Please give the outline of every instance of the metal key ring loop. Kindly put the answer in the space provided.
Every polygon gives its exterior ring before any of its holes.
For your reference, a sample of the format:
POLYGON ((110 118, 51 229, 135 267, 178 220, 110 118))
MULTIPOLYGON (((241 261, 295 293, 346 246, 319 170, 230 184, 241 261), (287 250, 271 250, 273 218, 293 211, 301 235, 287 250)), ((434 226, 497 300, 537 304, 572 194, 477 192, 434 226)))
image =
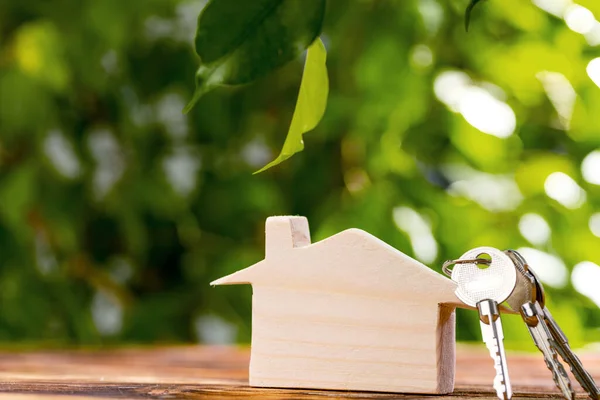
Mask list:
POLYGON ((489 265, 491 264, 491 260, 480 258, 476 258, 478 259, 469 259, 463 260, 459 259, 455 260, 448 260, 444 262, 442 266, 442 270, 447 276, 451 277, 453 269, 450 269, 449 267, 456 264, 468 264, 472 263, 489 265))

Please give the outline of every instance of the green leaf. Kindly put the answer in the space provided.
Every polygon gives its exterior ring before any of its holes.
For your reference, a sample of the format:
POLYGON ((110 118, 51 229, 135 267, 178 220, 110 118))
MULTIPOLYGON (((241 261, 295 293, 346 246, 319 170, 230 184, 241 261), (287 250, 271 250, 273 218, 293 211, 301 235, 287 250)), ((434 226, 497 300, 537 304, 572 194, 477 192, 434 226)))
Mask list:
POLYGON ((326 108, 329 86, 326 63, 326 50, 321 40, 317 39, 308 49, 299 95, 289 131, 280 154, 276 159, 255 173, 260 173, 280 163, 289 158, 294 154, 304 149, 303 134, 310 131, 316 127, 323 116, 326 108))
POLYGON ((471 0, 465 12, 465 27, 466 31, 468 31, 471 17, 471 15, 473 8, 482 0, 471 0))
POLYGON ((192 99, 183 111, 187 113, 205 93, 220 85, 236 85, 248 83, 280 67, 298 56, 317 38, 321 31, 325 10, 326 0, 254 0, 250 1, 228 0, 211 0, 200 15, 195 41, 196 52, 200 56, 201 64, 196 74, 196 89, 192 99))

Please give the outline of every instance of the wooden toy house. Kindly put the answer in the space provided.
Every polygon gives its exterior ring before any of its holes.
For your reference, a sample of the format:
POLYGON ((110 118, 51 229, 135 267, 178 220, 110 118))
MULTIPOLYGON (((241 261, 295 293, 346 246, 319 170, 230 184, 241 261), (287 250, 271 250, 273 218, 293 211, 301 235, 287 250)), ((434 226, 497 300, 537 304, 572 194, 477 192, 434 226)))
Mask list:
POLYGON ((448 393, 453 391, 455 359, 455 307, 459 302, 454 293, 456 286, 453 282, 366 232, 358 229, 349 229, 311 245, 308 223, 305 217, 270 217, 266 223, 266 258, 254 265, 212 282, 213 285, 238 284, 251 284, 253 289, 252 342, 250 368, 250 385, 260 387, 308 388, 416 393, 448 393))

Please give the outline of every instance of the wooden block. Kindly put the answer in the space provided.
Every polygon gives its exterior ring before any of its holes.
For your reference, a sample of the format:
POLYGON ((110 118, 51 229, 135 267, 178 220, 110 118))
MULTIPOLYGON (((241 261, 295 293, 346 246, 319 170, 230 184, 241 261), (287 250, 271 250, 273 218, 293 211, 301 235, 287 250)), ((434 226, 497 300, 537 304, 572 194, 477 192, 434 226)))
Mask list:
POLYGON ((266 225, 266 258, 252 266, 215 281, 213 285, 236 284, 251 284, 253 288, 253 329, 249 381, 251 386, 264 387, 329 389, 416 393, 448 393, 453 391, 455 360, 455 307, 461 303, 455 296, 455 283, 364 231, 356 229, 349 229, 312 245, 306 217, 268 217, 266 225))

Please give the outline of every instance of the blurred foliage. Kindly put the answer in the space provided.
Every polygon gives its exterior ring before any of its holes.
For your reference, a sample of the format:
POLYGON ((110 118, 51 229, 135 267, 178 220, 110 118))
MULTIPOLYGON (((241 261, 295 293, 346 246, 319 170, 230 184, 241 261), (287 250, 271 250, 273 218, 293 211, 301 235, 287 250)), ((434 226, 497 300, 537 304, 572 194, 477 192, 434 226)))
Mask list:
MULTIPOLYGON (((204 95, 187 116, 182 114, 199 63, 193 47, 197 17, 206 2, 195 0, 58 0, 51 2, 8 0, 0 4, 0 340, 55 344, 101 344, 105 343, 250 340, 251 288, 245 287, 209 288, 210 281, 264 258, 264 221, 269 215, 298 214, 309 217, 314 241, 351 227, 362 228, 440 271, 440 263, 478 245, 529 250, 531 264, 547 281, 548 305, 575 347, 600 339, 600 312, 588 287, 570 279, 573 268, 585 260, 589 277, 600 263, 598 163, 588 156, 600 146, 600 87, 600 77, 590 61, 599 55, 597 35, 578 33, 566 26, 562 10, 555 15, 524 0, 493 0, 478 6, 467 35, 462 22, 467 0, 329 0, 322 37, 328 52, 330 95, 326 114, 317 128, 307 135, 306 151, 260 175, 250 174, 276 157, 289 128, 304 66, 301 58, 242 88, 222 88, 204 95)), ((508 347, 534 350, 527 331, 517 316, 503 318, 508 347)), ((457 315, 460 340, 480 340, 477 316, 468 310, 457 315)), ((598 0, 578 0, 580 4, 600 19, 598 0)))

